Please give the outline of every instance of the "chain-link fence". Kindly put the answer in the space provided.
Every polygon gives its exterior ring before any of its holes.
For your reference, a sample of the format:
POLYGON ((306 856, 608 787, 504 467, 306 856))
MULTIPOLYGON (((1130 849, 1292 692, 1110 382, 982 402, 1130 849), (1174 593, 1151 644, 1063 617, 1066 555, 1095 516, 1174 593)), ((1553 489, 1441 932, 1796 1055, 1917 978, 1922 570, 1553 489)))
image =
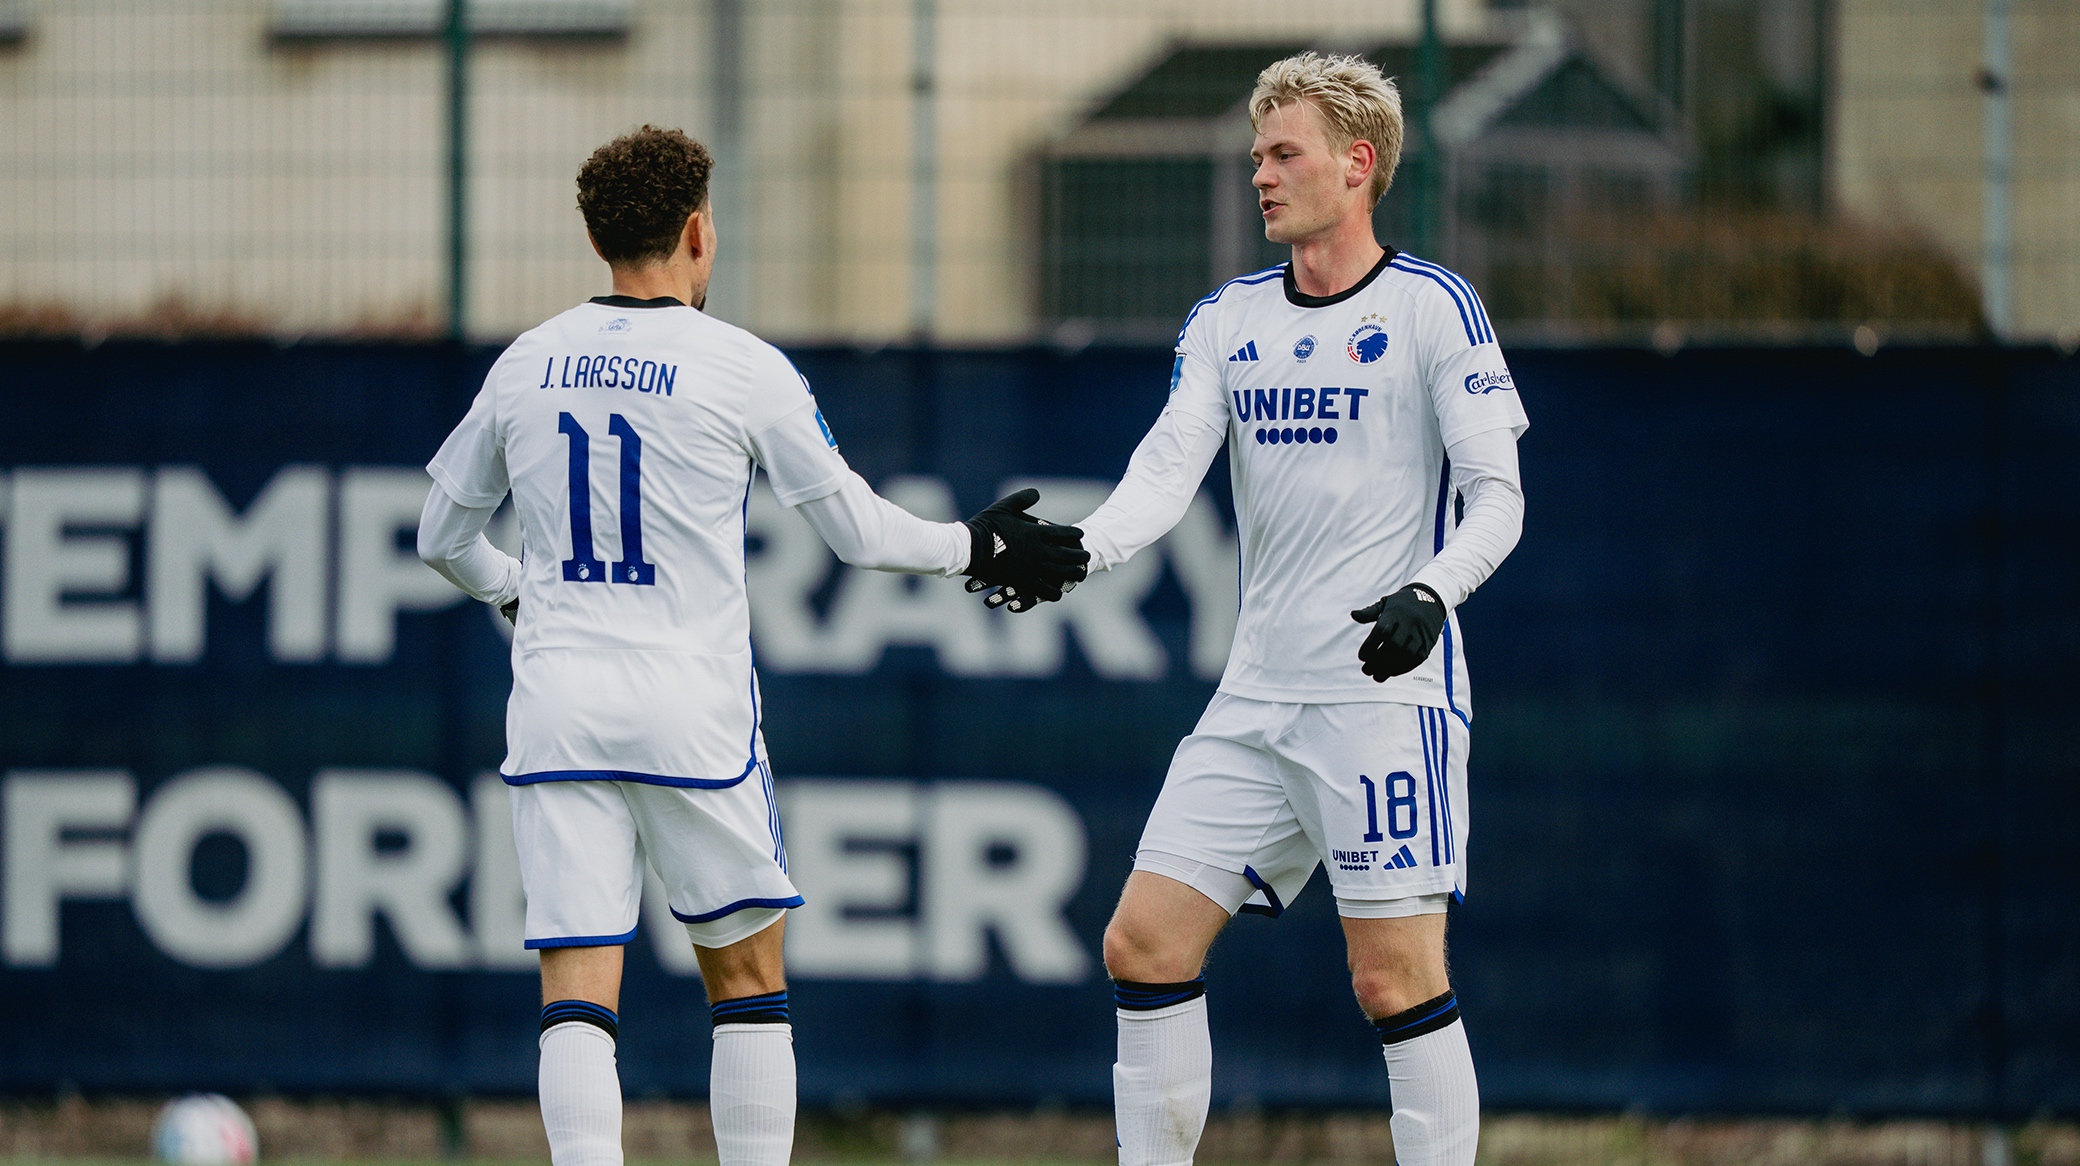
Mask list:
POLYGON ((605 285, 573 205, 572 174, 594 145, 641 122, 682 126, 715 146, 722 246, 712 310, 782 341, 977 343, 1165 340, 1189 304, 1221 280, 1284 257, 1263 239, 1249 184, 1247 94, 1258 68, 1304 47, 1365 52, 1400 80, 1410 115, 1409 154, 1377 217, 1383 240, 1460 268, 1482 291, 1505 339, 1613 340, 1975 334, 1988 321, 2006 335, 2080 341, 2080 69, 2080 10, 2060 0, 1557 0, 1549 5, 1437 0, 1427 40, 1423 0, 1299 0, 1271 7, 1230 0, 469 0, 460 167, 451 166, 448 0, 14 0, 0 5, 0 327, 13 334, 436 335, 448 327, 450 186, 461 178, 466 333, 506 337, 605 285))

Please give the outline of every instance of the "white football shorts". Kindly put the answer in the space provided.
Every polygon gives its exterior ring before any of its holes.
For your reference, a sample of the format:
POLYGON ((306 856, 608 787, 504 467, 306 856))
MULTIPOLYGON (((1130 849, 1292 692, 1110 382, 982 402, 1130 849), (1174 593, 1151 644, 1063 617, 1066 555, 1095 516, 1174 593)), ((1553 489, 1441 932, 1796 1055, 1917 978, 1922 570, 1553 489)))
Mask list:
POLYGON ((1449 710, 1395 703, 1290 704, 1265 702, 1219 693, 1178 748, 1139 845, 1135 867, 1185 882, 1227 909, 1278 915, 1299 895, 1318 863, 1326 866, 1340 915, 1355 918, 1442 913, 1448 899, 1464 899, 1468 726, 1449 710))
POLYGON ((688 788, 610 780, 558 780, 515 785, 510 790, 514 829, 526 901, 526 948, 625 945, 637 932, 646 859, 663 882, 672 915, 686 926, 696 947, 721 948, 762 931, 803 900, 786 873, 785 853, 769 768, 762 758, 745 780, 723 788, 688 788))

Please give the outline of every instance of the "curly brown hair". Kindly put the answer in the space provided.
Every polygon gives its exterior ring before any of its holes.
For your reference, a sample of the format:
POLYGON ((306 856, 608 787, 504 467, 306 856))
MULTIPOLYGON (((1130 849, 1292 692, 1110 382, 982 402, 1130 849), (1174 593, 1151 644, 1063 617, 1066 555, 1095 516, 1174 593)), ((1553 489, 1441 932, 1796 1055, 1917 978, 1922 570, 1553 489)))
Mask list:
POLYGON ((578 208, 601 255, 611 264, 656 262, 671 256, 690 216, 706 204, 713 158, 704 146, 678 129, 664 129, 647 124, 598 148, 577 172, 578 208))

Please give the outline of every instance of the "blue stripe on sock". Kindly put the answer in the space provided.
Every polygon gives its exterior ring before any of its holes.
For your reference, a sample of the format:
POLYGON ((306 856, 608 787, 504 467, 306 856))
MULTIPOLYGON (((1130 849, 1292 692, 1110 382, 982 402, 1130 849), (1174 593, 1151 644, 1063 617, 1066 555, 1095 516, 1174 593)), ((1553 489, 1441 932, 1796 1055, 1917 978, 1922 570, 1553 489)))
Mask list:
POLYGON ((542 1008, 540 1016, 540 1028, 543 1032, 555 1025, 570 1022, 579 1022, 593 1024, 618 1039, 618 1015, 612 1010, 591 1002, 573 999, 554 1001, 542 1008))
POLYGON ((1190 981, 1175 983, 1154 984, 1115 980, 1114 990, 1116 1007, 1127 1011, 1150 1011, 1185 1003, 1205 995, 1205 983, 1203 975, 1190 981))
POLYGON ((789 1023, 788 993, 783 990, 775 993, 719 1001, 710 1006, 712 1024, 789 1023))
POLYGON ((1409 1039, 1446 1027, 1458 1019, 1459 1011, 1456 993, 1452 992, 1395 1015, 1374 1022, 1382 1043, 1390 1044, 1409 1039))

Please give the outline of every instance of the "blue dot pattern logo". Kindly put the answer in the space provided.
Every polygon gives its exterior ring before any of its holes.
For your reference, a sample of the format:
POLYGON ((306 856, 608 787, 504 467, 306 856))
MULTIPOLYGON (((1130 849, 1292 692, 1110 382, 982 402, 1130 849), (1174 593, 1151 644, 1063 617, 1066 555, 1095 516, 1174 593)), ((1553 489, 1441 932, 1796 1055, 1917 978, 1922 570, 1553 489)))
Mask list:
POLYGON ((1363 365, 1377 361, 1385 355, 1389 346, 1389 338, 1384 329, 1377 324, 1365 323, 1353 332, 1347 344, 1348 355, 1354 361, 1363 365))
POLYGON ((1313 354, 1317 346, 1315 338, 1311 335, 1306 335, 1296 342, 1293 348, 1293 354, 1296 359, 1304 362, 1313 354))
POLYGON ((1333 444, 1338 441, 1338 430, 1333 427, 1271 427, 1254 430, 1254 439, 1258 445, 1333 444))

